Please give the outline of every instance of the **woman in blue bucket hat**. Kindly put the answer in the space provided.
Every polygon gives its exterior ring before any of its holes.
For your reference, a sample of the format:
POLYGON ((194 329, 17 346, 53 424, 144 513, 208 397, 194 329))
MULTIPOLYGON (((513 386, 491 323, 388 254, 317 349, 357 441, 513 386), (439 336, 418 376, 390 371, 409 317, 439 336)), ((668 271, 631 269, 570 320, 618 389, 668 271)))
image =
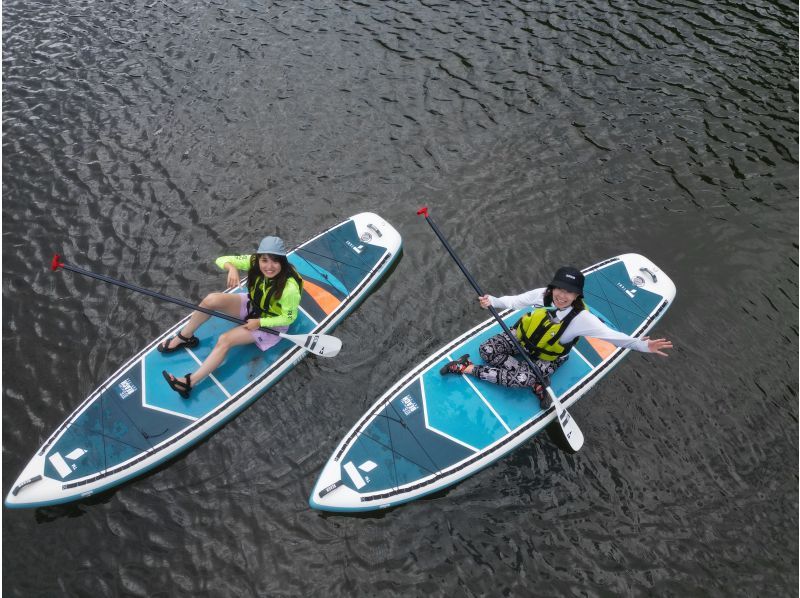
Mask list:
MULTIPOLYGON (((216 265, 227 272, 227 287, 236 287, 240 284, 239 270, 247 270, 247 293, 211 293, 200 303, 201 307, 222 312, 246 321, 247 323, 227 331, 220 336, 213 350, 196 371, 179 378, 165 371, 163 375, 170 387, 186 399, 190 396, 191 389, 222 364, 229 350, 234 346, 255 343, 263 352, 281 341, 279 336, 258 329, 264 326, 285 333, 297 317, 302 289, 302 279, 286 257, 287 253, 283 240, 274 236, 268 236, 263 238, 254 254, 223 256, 216 260, 216 265)), ((186 325, 173 337, 158 346, 160 352, 169 353, 185 348, 197 347, 200 341, 193 333, 211 316, 199 311, 194 311, 186 325)))

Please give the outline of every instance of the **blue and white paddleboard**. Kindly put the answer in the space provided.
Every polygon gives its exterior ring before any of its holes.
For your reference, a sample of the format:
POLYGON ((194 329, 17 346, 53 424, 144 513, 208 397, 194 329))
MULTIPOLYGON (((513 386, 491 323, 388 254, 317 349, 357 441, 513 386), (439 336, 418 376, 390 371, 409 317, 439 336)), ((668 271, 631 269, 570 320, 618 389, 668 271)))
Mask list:
MULTIPOLYGON (((288 372, 303 358, 308 351, 285 339, 264 353, 253 344, 232 348, 224 364, 192 390, 189 400, 184 400, 165 383, 160 371, 180 372, 193 371, 210 352, 220 334, 236 325, 213 317, 196 331, 200 346, 165 355, 155 350, 158 344, 182 328, 188 316, 142 350, 92 393, 43 444, 14 484, 4 503, 10 508, 29 508, 68 502, 104 491, 151 469, 201 440, 239 413, 288 372)), ((381 217, 371 213, 360 213, 304 243, 287 256, 304 280, 299 316, 287 333, 292 334, 328 333, 380 282, 400 253, 402 243, 399 233, 381 217)), ((246 292, 244 280, 241 286, 226 292, 246 292)))
MULTIPOLYGON (((469 376, 443 376, 438 372, 443 365, 467 352, 479 361, 479 344, 502 331, 498 323, 491 318, 451 342, 410 371, 384 394, 346 435, 325 466, 308 501, 314 509, 349 512, 387 508, 422 497, 456 483, 496 461, 545 428, 556 417, 553 406, 543 412, 530 390, 500 387, 469 376)), ((675 286, 666 274, 642 255, 626 254, 602 262, 585 269, 585 299, 591 310, 613 328, 635 337, 644 336, 663 315, 675 297, 675 286)), ((573 347, 568 361, 557 370, 550 383, 553 397, 569 408, 629 352, 597 339, 583 338, 573 347)), ((512 327, 524 312, 506 310, 499 315, 512 327)))

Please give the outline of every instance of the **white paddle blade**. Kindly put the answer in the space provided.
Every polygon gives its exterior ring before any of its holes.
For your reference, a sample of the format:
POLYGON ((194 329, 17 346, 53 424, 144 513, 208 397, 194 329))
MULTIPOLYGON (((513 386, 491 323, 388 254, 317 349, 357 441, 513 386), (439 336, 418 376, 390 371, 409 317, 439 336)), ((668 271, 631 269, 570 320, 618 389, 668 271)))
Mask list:
POLYGON ((342 347, 342 343, 340 339, 333 336, 322 334, 292 335, 280 333, 280 336, 302 347, 313 354, 324 357, 333 357, 337 355, 342 347))
POLYGON ((562 431, 571 449, 576 453, 584 445, 584 435, 575 421, 570 415, 568 411, 560 406, 560 403, 556 400, 554 403, 556 407, 556 416, 561 426, 562 431))

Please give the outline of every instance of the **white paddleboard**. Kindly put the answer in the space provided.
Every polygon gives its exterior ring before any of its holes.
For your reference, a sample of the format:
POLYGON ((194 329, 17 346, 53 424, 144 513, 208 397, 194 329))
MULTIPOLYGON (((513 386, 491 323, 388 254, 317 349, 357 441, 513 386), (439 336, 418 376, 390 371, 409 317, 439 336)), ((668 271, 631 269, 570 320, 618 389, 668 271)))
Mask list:
MULTIPOLYGON (((236 324, 213 317, 196 331, 200 346, 168 354, 159 353, 155 347, 181 329, 188 316, 152 342, 89 395, 43 444, 16 480, 4 503, 9 508, 39 507, 72 501, 99 493, 146 472, 200 441, 242 411, 303 359, 307 351, 286 339, 263 353, 254 344, 232 348, 224 364, 194 388, 189 399, 183 399, 165 383, 160 371, 192 372, 213 348, 218 337, 236 324)), ((287 257, 304 279, 300 315, 290 328, 289 334, 328 333, 382 280, 401 251, 400 233, 378 215, 363 212, 335 226, 294 249, 287 257)), ((227 292, 246 292, 244 284, 227 292)))

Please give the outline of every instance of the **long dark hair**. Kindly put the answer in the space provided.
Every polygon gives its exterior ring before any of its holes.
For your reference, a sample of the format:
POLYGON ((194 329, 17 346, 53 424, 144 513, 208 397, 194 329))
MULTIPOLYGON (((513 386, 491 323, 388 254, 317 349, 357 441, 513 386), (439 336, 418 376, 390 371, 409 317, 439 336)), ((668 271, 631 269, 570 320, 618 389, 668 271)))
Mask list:
MULTIPOLYGON (((544 302, 545 306, 549 306, 553 305, 553 290, 555 287, 549 284, 546 288, 544 295, 544 302)), ((586 308, 583 300, 583 294, 579 294, 576 298, 571 305, 576 312, 586 308)))
MULTIPOLYGON (((290 264, 286 256, 271 254, 266 254, 273 260, 279 262, 281 267, 280 272, 273 280, 274 290, 272 294, 275 299, 280 299, 286 283, 290 276, 294 278, 302 290, 302 280, 295 268, 290 264)), ((258 264, 260 256, 265 254, 252 254, 250 260, 250 265, 247 275, 247 282, 248 292, 252 291, 258 279, 263 277, 258 264)))

